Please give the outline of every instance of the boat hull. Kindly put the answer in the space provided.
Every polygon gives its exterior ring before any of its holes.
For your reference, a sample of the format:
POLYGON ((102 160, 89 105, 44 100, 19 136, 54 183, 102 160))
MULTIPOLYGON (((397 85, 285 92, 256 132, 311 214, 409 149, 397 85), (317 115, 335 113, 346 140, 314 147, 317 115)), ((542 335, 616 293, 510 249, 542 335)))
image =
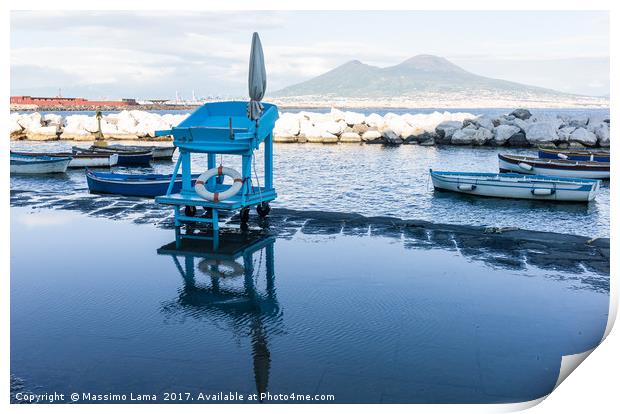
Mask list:
POLYGON ((111 154, 106 157, 100 157, 80 156, 74 157, 70 164, 69 163, 69 168, 95 168, 99 167, 103 168, 110 167, 114 166, 118 164, 118 154, 111 154))
POLYGON ((584 179, 563 179, 556 177, 513 174, 476 173, 437 172, 431 170, 431 178, 436 189, 487 197, 572 202, 586 202, 594 200, 600 186, 600 181, 584 179))
POLYGON ((513 172, 521 174, 538 175, 542 175, 573 178, 598 179, 608 179, 610 176, 609 164, 605 163, 588 162, 540 159, 525 157, 511 157, 500 155, 499 156, 499 166, 500 172, 513 172))
POLYGON ((176 146, 139 146, 113 145, 109 145, 104 148, 115 150, 128 152, 135 151, 152 151, 153 153, 152 158, 160 160, 171 160, 176 150, 176 146))
POLYGON ((564 159, 576 161, 585 161, 610 162, 610 156, 609 152, 603 151, 590 151, 586 150, 578 151, 567 151, 548 149, 539 149, 538 154, 539 158, 550 159, 564 159))
MULTIPOLYGON (((90 193, 99 193, 151 198, 166 194, 172 177, 171 175, 150 174, 145 175, 131 174, 98 173, 90 171, 85 172, 90 193)), ((177 176, 171 193, 178 193, 181 189, 182 183, 181 176, 177 176)), ((198 175, 193 177, 193 183, 198 175)))
POLYGON ((88 154, 84 153, 76 154, 66 152, 54 153, 16 152, 11 151, 11 154, 20 156, 49 157, 64 158, 71 157, 72 159, 67 168, 70 168, 103 167, 104 168, 116 165, 118 161, 118 156, 115 154, 93 154, 95 153, 88 154))
POLYGON ((86 149, 77 147, 73 147, 73 150, 79 154, 90 151, 102 154, 115 154, 118 156, 117 165, 122 166, 150 166, 150 163, 153 157, 153 152, 151 151, 129 152, 117 151, 104 148, 99 148, 94 146, 89 149, 86 149))
POLYGON ((10 165, 10 174, 42 174, 65 173, 72 158, 37 157, 21 156, 11 156, 10 165))

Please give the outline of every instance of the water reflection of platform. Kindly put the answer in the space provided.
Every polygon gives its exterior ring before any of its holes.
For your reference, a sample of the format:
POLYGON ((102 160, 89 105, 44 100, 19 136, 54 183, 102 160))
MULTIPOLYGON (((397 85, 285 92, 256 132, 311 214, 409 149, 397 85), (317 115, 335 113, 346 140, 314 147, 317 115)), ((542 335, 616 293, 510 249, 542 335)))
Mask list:
POLYGON ((251 338, 255 382, 258 395, 267 392, 271 359, 268 343, 269 335, 282 331, 282 313, 276 295, 274 265, 274 251, 275 237, 253 232, 231 232, 221 234, 218 246, 214 247, 212 241, 201 239, 188 239, 183 242, 182 247, 177 247, 177 242, 172 242, 157 249, 158 254, 171 256, 184 281, 184 285, 177 299, 164 305, 164 311, 168 313, 188 315, 211 320, 221 325, 227 325, 233 333, 251 338), (266 284, 262 291, 257 288, 263 261, 266 284), (196 280, 203 274, 208 281, 207 285, 196 280), (258 254, 260 258, 256 267, 254 256, 258 254), (235 283, 237 279, 243 279, 239 283, 235 283))

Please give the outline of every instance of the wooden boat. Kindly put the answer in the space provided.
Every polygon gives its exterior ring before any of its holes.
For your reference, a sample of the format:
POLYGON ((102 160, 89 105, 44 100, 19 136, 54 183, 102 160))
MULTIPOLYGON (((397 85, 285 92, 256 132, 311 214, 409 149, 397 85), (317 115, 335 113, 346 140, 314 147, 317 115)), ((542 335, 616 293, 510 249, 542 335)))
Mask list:
POLYGON ((90 148, 105 148, 113 150, 126 152, 143 151, 153 151, 153 159, 158 159, 167 160, 171 160, 177 147, 173 145, 169 146, 149 146, 133 145, 109 144, 111 145, 102 146, 94 145, 90 148))
POLYGON ((118 154, 104 154, 92 152, 75 153, 65 152, 51 153, 19 152, 11 151, 12 154, 31 156, 67 157, 71 157, 72 159, 67 168, 104 167, 111 167, 117 164, 118 160, 118 154))
POLYGON ((92 153, 92 152, 104 154, 117 154, 118 156, 117 165, 122 166, 149 166, 153 156, 153 151, 122 151, 93 146, 93 147, 87 149, 79 147, 73 147, 72 149, 76 154, 85 153, 92 153))
POLYGON ((452 191, 480 196, 521 199, 560 201, 584 202, 593 201, 600 186, 600 180, 556 177, 537 175, 526 175, 511 173, 480 173, 458 172, 434 171, 431 168, 430 172, 433 183, 435 189, 452 191))
POLYGON ((40 174, 61 173, 65 173, 69 164, 73 158, 69 157, 61 157, 39 156, 15 154, 11 153, 10 156, 10 174, 40 174))
MULTIPOLYGON (((126 174, 95 172, 90 170, 86 170, 86 177, 90 193, 103 193, 130 196, 147 197, 154 197, 166 194, 169 185, 170 185, 172 174, 126 174)), ((175 180, 172 192, 179 192, 181 188, 182 178, 175 180)), ((192 183, 194 183, 199 174, 192 175, 192 183)))
POLYGON ((524 174, 544 175, 565 177, 599 179, 608 179, 610 176, 610 163, 591 161, 576 161, 557 159, 546 159, 515 155, 498 154, 500 172, 514 172, 524 174))
POLYGON ((585 161, 610 162, 610 151, 606 150, 570 150, 548 149, 539 148, 538 154, 539 158, 552 159, 560 159, 578 161, 585 161))

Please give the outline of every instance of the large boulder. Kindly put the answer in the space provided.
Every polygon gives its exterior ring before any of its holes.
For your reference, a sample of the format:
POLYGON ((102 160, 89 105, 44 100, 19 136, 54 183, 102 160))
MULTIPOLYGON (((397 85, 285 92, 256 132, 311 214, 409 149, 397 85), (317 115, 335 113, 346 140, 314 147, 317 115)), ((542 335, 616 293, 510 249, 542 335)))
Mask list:
POLYGON ((10 139, 20 139, 25 137, 24 130, 23 126, 19 124, 18 119, 19 121, 20 115, 17 113, 10 113, 9 123, 10 139))
POLYGON ((495 134, 494 142, 495 140, 496 145, 503 145, 514 135, 521 132, 520 128, 513 125, 502 125, 497 126, 494 130, 495 134))
POLYGON ((557 130, 557 134, 560 142, 565 142, 569 141, 570 137, 570 134, 577 128, 570 126, 563 126, 563 127, 557 130))
POLYGON ((340 142, 345 143, 357 143, 361 142, 361 138, 359 134, 355 132, 343 132, 340 136, 339 138, 340 142))
POLYGON ((36 112, 28 114, 23 114, 16 120, 24 129, 26 131, 34 129, 38 129, 39 127, 43 126, 41 113, 36 112))
POLYGON ((299 134, 300 130, 300 125, 299 118, 295 114, 289 113, 282 113, 275 124, 274 131, 274 135, 279 136, 295 136, 299 134))
POLYGON ((355 124, 351 127, 353 132, 355 132, 361 135, 362 134, 370 129, 367 125, 363 123, 358 123, 360 124, 355 124))
POLYGON ((570 142, 576 142, 586 146, 595 146, 597 142, 597 138, 594 133, 582 127, 580 127, 571 133, 569 139, 570 142))
POLYGON ((144 111, 137 110, 129 111, 129 115, 135 119, 136 123, 134 130, 128 132, 134 132, 139 138, 155 137, 155 132, 161 130, 165 130, 169 129, 169 125, 164 121, 160 115, 144 111))
POLYGON ((385 143, 389 145, 399 145, 403 143, 403 139, 401 137, 400 132, 397 132, 392 129, 388 127, 384 129, 381 133, 385 143))
POLYGON ((484 116, 479 116, 473 120, 474 124, 479 127, 482 127, 488 130, 492 130, 495 126, 492 119, 490 117, 484 116))
POLYGON ((512 147, 529 147, 531 146, 530 142, 526 139, 525 135, 523 132, 519 132, 511 136, 505 144, 506 145, 512 147))
POLYGON ((305 136, 305 141, 312 143, 335 143, 339 141, 337 136, 326 131, 325 129, 314 126, 313 125, 309 126, 302 125, 300 136, 302 133, 304 138, 305 136))
POLYGON ((376 143, 383 142, 383 138, 381 133, 379 131, 375 130, 368 130, 362 134, 362 140, 367 143, 376 143))
POLYGON ((345 119, 345 113, 342 111, 335 108, 331 108, 329 115, 331 120, 335 122, 342 121, 345 119))
POLYGON ((373 113, 371 114, 365 118, 365 124, 369 126, 369 127, 373 127, 379 129, 383 128, 385 124, 385 122, 384 118, 377 114, 373 113))
POLYGON ((55 114, 47 114, 42 117, 42 124, 45 126, 53 126, 62 127, 63 123, 63 118, 61 115, 55 114))
POLYGON ((347 110, 344 114, 344 120, 348 126, 353 126, 357 124, 363 124, 366 118, 364 114, 348 111, 347 110))
POLYGON ((425 131, 421 134, 409 137, 404 140, 404 144, 417 144, 425 146, 435 145, 435 135, 425 131))
POLYGON ((566 119, 566 123, 571 127, 580 128, 580 127, 584 128, 588 125, 589 119, 588 115, 582 114, 576 114, 578 115, 573 115, 566 119))
POLYGON ((422 128, 407 125, 402 131, 400 135, 406 143, 411 143, 418 142, 419 137, 428 135, 433 136, 422 128))
POLYGON ((452 136, 451 143, 455 145, 483 145, 489 141, 493 138, 493 133, 489 130, 485 128, 479 128, 467 127, 455 132, 452 136))
POLYGON ((526 139, 532 144, 548 144, 558 140, 558 136, 556 130, 556 125, 550 122, 534 122, 528 126, 525 132, 526 139))
POLYGON ((324 132, 326 132, 332 135, 339 135, 344 129, 343 123, 338 122, 334 121, 324 121, 322 122, 318 122, 314 124, 315 127, 320 130, 324 132))
MULTIPOLYGON (((386 118, 386 122, 384 128, 381 130, 391 131, 395 133, 399 138, 402 138, 402 133, 410 126, 401 116, 395 115, 388 118, 386 118)), ((390 134, 388 131, 387 135, 383 134, 385 138, 390 134)))
POLYGON ((37 127, 32 127, 28 129, 26 134, 28 140, 39 141, 46 141, 57 140, 59 139, 58 134, 59 136, 58 126, 41 126, 37 127))
POLYGON ((92 131, 96 132, 98 129, 95 117, 91 117, 86 115, 69 115, 65 119, 63 130, 60 138, 64 140, 94 140, 94 135, 92 131))
POLYGON ((594 132, 597 138, 597 140, 598 144, 602 147, 609 147, 610 145, 610 133, 609 124, 605 123, 601 123, 600 125, 595 128, 594 132))
POLYGON ((444 142, 449 143, 452 136, 456 131, 460 130, 463 124, 461 121, 444 121, 437 125, 435 129, 437 136, 439 142, 444 142))
POLYGON ((525 120, 529 119, 532 115, 530 111, 526 109, 522 108, 518 108, 511 112, 510 115, 522 120, 525 120))

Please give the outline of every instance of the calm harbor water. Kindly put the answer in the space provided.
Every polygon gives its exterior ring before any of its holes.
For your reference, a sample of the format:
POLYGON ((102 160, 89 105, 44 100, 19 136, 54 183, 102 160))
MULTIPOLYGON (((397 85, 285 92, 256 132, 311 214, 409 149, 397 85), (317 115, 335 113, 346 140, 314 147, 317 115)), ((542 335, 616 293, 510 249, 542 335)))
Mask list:
MULTIPOLYGON (((536 201, 481 198, 458 194, 434 192, 429 177, 428 169, 491 172, 498 171, 497 149, 462 147, 425 147, 409 145, 392 148, 373 145, 276 144, 274 159, 275 183, 279 196, 274 205, 291 209, 354 212, 369 216, 391 216, 409 219, 419 219, 443 223, 517 227, 527 229, 568 233, 596 237, 609 235, 609 181, 604 183, 595 201, 587 204, 555 203, 536 201)), ((61 198, 88 191, 83 170, 70 170, 66 175, 41 177, 11 176, 11 189, 53 191, 61 198)), ((69 150, 73 142, 33 142, 17 141, 10 144, 12 149, 39 151, 54 151, 69 150)), ((172 173, 172 162, 157 162, 149 169, 133 170, 139 172, 172 173)), ((194 158, 194 172, 206 171, 206 157, 198 155, 194 158)), ((224 156, 224 165, 239 168, 239 157, 224 156)), ((257 175, 262 176, 262 150, 256 153, 257 175)), ((535 150, 522 150, 500 149, 505 153, 535 154, 535 150)), ((128 171, 117 166, 113 171, 128 171)))
MULTIPOLYGON (((333 394, 335 402, 442 402, 514 402, 535 399, 553 390, 563 355, 583 352, 600 342, 608 318, 608 276, 577 268, 572 272, 544 269, 525 263, 515 267, 498 267, 485 260, 475 260, 453 247, 423 247, 402 236, 330 235, 299 232, 285 236, 223 236, 218 257, 205 246, 178 251, 169 244, 174 238, 172 230, 87 216, 79 212, 15 207, 11 209, 11 372, 22 391, 72 393, 98 394, 154 394, 161 403, 166 393, 208 393, 333 394)), ((325 187, 315 186, 318 195, 311 206, 344 205, 339 190, 330 187, 344 171, 349 178, 356 162, 366 167, 398 158, 388 165, 408 169, 401 156, 422 148, 387 150, 360 148, 354 159, 337 171, 325 187)), ((415 196, 415 184, 389 196, 389 183, 401 183, 401 170, 375 178, 373 183, 384 182, 392 210, 379 203, 377 214, 400 208, 425 211, 416 205, 439 206, 444 202, 465 213, 478 207, 478 202, 440 199, 439 205, 431 196, 415 196)), ((288 180, 317 178, 299 160, 279 181, 283 205, 301 202, 286 189, 288 180)), ((69 193, 85 186, 76 172, 64 179, 70 189, 51 179, 38 184, 69 193)), ((292 165, 314 146, 277 147, 281 165, 284 153, 292 165)), ((317 147, 320 154, 340 149, 333 147, 317 147)), ((12 179, 12 189, 28 182, 12 179)), ((317 173, 324 165, 315 154, 317 173)), ((588 214, 559 210, 567 215, 588 214)), ((558 213, 542 209, 550 218, 558 213)))

